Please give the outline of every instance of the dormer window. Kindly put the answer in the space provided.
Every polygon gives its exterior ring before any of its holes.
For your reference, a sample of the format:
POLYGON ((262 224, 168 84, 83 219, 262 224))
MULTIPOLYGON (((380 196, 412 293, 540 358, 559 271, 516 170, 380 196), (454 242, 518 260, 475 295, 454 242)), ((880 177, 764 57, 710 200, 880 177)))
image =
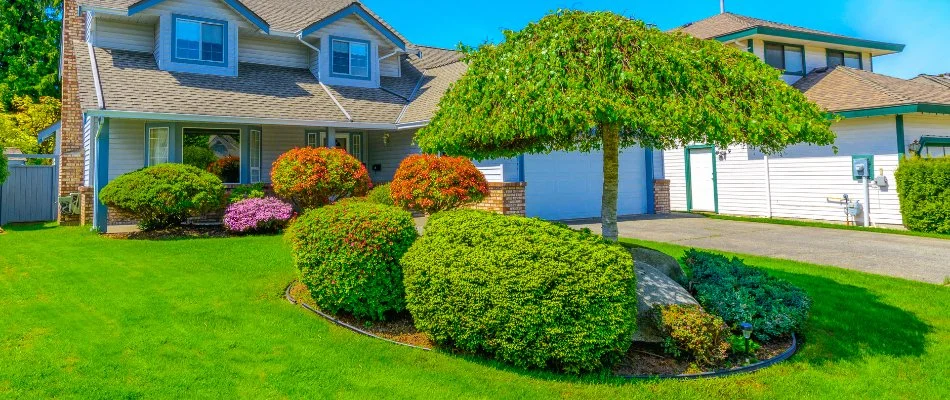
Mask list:
POLYGON ((861 53, 854 52, 835 50, 828 49, 827 52, 827 61, 828 67, 834 67, 840 65, 857 69, 862 69, 861 53))
POLYGON ((332 37, 331 35, 331 76, 335 77, 370 80, 370 67, 369 63, 370 45, 370 41, 332 37))
POLYGON ((176 62, 210 65, 226 66, 227 22, 202 18, 176 15, 173 18, 173 28, 172 35, 174 39, 172 59, 176 62))

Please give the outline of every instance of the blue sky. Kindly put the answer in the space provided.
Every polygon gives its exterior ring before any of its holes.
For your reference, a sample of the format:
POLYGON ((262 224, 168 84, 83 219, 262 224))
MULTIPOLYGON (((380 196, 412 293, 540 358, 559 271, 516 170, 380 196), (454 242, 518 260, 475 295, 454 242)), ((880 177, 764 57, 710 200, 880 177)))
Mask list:
MULTIPOLYGON (((726 0, 726 10, 736 13, 860 38, 907 44, 903 53, 875 58, 875 72, 906 78, 922 73, 936 74, 950 71, 950 0, 830 0, 806 2, 747 0, 726 0)), ((719 13, 719 0, 669 0, 661 1, 641 0, 619 1, 595 0, 482 0, 478 1, 364 0, 367 5, 414 43, 453 48, 459 42, 476 45, 485 41, 500 41, 502 29, 520 29, 528 23, 539 19, 552 10, 563 8, 591 10, 608 10, 655 24, 665 30, 719 13)))

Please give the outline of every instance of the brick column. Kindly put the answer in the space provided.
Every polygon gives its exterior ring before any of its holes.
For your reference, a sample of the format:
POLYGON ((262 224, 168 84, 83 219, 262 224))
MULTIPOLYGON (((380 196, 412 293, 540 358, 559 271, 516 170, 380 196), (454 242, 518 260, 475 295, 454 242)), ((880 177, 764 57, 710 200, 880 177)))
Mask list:
POLYGON ((93 208, 93 187, 84 186, 79 188, 80 198, 80 208, 79 223, 83 226, 92 224, 93 208))
POLYGON ((489 195, 484 198, 482 202, 471 206, 472 209, 495 212, 505 215, 513 215, 524 216, 526 212, 525 205, 525 182, 489 182, 489 195))
POLYGON ((670 195, 670 180, 666 179, 656 179, 654 182, 654 189, 655 211, 656 214, 668 214, 671 212, 670 195))
MULTIPOLYGON (((62 62, 63 66, 62 75, 62 109, 61 113, 62 123, 62 136, 59 175, 60 185, 59 190, 60 196, 66 196, 72 193, 78 193, 83 183, 83 173, 85 168, 82 141, 82 112, 79 95, 78 77, 75 52, 87 50, 77 46, 74 41, 84 41, 85 17, 78 14, 78 0, 64 0, 62 62)), ((75 225, 80 223, 80 215, 59 215, 59 222, 64 225, 75 225)))

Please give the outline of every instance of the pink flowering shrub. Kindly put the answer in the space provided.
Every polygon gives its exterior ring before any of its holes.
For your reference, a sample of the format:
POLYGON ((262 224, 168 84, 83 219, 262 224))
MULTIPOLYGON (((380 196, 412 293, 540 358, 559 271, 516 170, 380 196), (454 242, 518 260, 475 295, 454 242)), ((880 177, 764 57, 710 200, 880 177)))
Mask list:
POLYGON ((292 205, 274 197, 266 197, 264 198, 251 198, 235 202, 227 208, 224 218, 224 225, 228 231, 240 233, 263 232, 273 232, 278 231, 284 227, 294 214, 292 205))

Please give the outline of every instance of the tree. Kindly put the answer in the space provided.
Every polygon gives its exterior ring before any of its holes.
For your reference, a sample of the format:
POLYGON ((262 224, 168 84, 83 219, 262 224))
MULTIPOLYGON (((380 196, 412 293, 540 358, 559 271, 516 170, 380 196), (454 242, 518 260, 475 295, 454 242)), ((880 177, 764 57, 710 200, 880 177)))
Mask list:
POLYGON ((12 103, 15 112, 5 114, 0 112, 0 148, 17 148, 26 153, 53 153, 53 140, 41 144, 37 143, 37 136, 40 131, 50 126, 60 119, 61 101, 51 97, 43 97, 37 102, 29 97, 15 96, 12 103))
POLYGON ((58 76, 62 13, 62 0, 5 0, 0 7, 0 111, 10 109, 15 96, 28 96, 35 99, 44 96, 60 98, 60 85, 58 76))
POLYGON ((742 143, 770 154, 794 143, 832 144, 834 137, 824 111, 780 79, 780 73, 747 52, 713 41, 700 40, 680 33, 665 33, 638 21, 608 12, 561 11, 548 16, 518 32, 504 31, 504 42, 463 49, 469 71, 444 95, 434 118, 416 137, 423 151, 466 156, 479 160, 555 151, 604 151, 602 217, 604 238, 616 240, 619 149, 634 146, 657 149, 670 149, 693 143, 706 143, 722 147, 742 143))

